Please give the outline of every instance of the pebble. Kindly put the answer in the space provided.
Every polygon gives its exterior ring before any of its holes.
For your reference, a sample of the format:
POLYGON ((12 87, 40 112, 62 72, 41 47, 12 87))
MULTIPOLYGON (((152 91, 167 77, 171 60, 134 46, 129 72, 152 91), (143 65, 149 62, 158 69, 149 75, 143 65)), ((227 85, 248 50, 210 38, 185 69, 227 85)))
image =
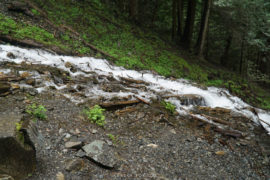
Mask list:
POLYGON ((94 134, 98 133, 97 132, 97 130, 93 129, 92 132, 94 134))

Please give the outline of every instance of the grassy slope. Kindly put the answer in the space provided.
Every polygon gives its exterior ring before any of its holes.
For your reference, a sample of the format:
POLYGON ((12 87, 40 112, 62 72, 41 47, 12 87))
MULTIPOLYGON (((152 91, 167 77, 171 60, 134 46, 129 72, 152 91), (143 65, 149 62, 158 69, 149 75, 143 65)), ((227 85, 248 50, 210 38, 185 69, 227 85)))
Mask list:
MULTIPOLYGON (((211 68, 207 65, 202 66, 197 64, 196 60, 192 63, 182 58, 179 54, 179 50, 174 46, 167 43, 160 39, 158 35, 148 30, 143 30, 129 23, 123 19, 114 17, 111 9, 106 7, 98 0, 92 1, 88 5, 76 4, 62 0, 48 0, 44 2, 43 0, 33 0, 36 4, 43 5, 42 9, 48 14, 48 19, 58 26, 65 24, 71 27, 80 33, 82 39, 114 57, 117 59, 113 62, 117 65, 132 69, 148 69, 165 76, 173 76, 179 78, 187 78, 203 84, 229 88, 232 93, 243 98, 248 102, 264 108, 270 109, 270 94, 267 94, 264 89, 259 89, 244 82, 235 74, 229 73, 223 70, 218 70, 215 68, 211 68)), ((85 55, 93 55, 97 57, 103 57, 98 53, 94 55, 90 48, 86 46, 79 40, 74 40, 71 32, 60 33, 56 38, 50 30, 43 29, 37 26, 21 22, 16 22, 0 13, 0 32, 20 39, 27 38, 31 38, 37 41, 48 45, 52 44, 66 50, 73 51, 78 54, 85 55)), ((36 10, 32 10, 36 17, 40 17, 40 15, 36 10)))

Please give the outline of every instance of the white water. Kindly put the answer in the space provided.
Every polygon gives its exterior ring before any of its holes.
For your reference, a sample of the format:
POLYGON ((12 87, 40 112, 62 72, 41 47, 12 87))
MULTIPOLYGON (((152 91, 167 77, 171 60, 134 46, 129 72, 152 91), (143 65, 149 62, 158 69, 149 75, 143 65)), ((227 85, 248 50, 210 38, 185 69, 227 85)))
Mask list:
MULTIPOLYGON (((233 96, 225 89, 210 87, 206 90, 201 89, 182 79, 174 80, 167 79, 161 76, 156 75, 149 72, 141 72, 133 70, 127 70, 122 67, 113 66, 107 61, 103 59, 97 59, 90 57, 83 57, 61 56, 52 54, 42 50, 30 49, 26 49, 8 45, 0 45, 0 62, 5 61, 14 62, 19 64, 23 62, 35 64, 41 64, 59 68, 69 72, 72 77, 81 75, 86 77, 90 75, 86 72, 94 72, 100 75, 111 76, 120 81, 122 77, 143 81, 149 83, 148 91, 141 91, 136 88, 136 92, 131 92, 109 93, 102 90, 97 86, 89 88, 86 96, 90 97, 97 96, 109 97, 135 95, 150 100, 150 98, 157 98, 157 94, 183 95, 184 94, 196 94, 201 96, 205 99, 206 105, 213 108, 218 107, 227 108, 242 114, 258 123, 261 118, 261 123, 270 135, 270 126, 263 122, 270 123, 270 112, 265 111, 257 108, 258 116, 247 109, 251 106, 242 101, 240 98, 233 96), (75 65, 81 70, 74 73, 70 71, 70 69, 65 67, 65 62, 69 62, 75 65), (16 57, 15 59, 10 59, 7 55, 8 52, 12 52, 16 57)), ((185 113, 192 107, 181 106, 180 101, 174 98, 167 99, 177 106, 177 111, 181 114, 185 113)), ((55 86, 55 88, 59 90, 64 88, 67 86, 56 86, 53 82, 49 81, 44 83, 48 86, 55 86)), ((77 99, 67 94, 65 96, 75 101, 77 99)), ((42 87, 38 89, 39 93, 47 88, 42 87)), ((0 67, 0 72, 8 71, 0 67)))

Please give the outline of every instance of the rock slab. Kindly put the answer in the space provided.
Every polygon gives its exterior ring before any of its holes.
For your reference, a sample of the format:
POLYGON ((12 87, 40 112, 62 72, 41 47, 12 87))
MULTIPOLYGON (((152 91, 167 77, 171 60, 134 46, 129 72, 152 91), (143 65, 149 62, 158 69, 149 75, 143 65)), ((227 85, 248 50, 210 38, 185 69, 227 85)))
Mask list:
POLYGON ((84 146, 83 145, 83 150, 86 152, 86 156, 98 164, 107 168, 111 169, 115 167, 117 161, 115 157, 115 153, 113 149, 105 142, 100 140, 96 140, 92 142, 91 143, 84 146))
POLYGON ((13 114, 1 114, 0 117, 0 174, 4 174, 12 176, 15 179, 23 179, 35 170, 36 164, 36 158, 35 149, 32 144, 25 143, 30 139, 23 134, 25 133, 16 130, 16 123, 20 122, 22 116, 13 114))

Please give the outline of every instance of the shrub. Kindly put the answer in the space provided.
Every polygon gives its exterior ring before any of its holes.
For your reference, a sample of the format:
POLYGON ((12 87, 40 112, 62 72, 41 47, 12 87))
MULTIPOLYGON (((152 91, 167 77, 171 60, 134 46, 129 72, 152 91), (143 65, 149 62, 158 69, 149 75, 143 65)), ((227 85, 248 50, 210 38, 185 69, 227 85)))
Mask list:
POLYGON ((163 101, 162 100, 161 105, 171 113, 173 114, 175 112, 176 106, 173 104, 169 102, 163 101))
POLYGON ((47 117, 45 113, 46 113, 47 109, 42 105, 38 105, 38 107, 35 103, 26 107, 26 112, 31 115, 32 115, 37 118, 43 120, 45 120, 47 117))
POLYGON ((90 108, 84 110, 83 112, 92 123, 96 123, 99 126, 104 127, 105 123, 106 125, 105 116, 103 114, 103 113, 105 110, 106 109, 102 109, 99 105, 95 105, 94 107, 90 108))

